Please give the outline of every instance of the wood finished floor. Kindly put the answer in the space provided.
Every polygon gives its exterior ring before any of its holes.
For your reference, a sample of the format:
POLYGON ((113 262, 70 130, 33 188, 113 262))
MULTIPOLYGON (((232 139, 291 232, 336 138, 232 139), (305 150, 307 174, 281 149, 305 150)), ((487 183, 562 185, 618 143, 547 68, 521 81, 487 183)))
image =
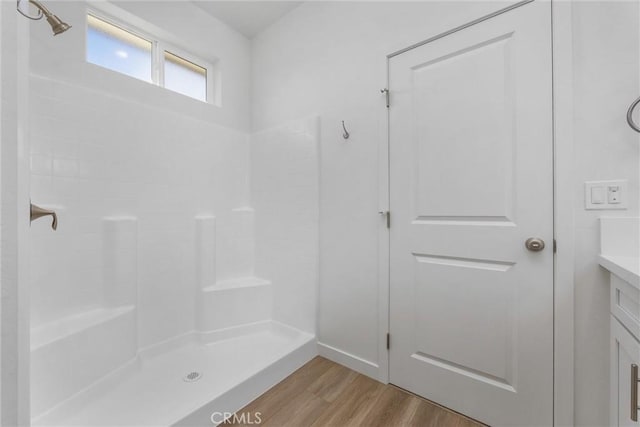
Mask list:
MULTIPOLYGON (((317 357, 308 363, 238 412, 238 415, 260 412, 261 426, 280 427, 311 427, 330 426, 349 427, 353 426, 370 427, 383 426, 387 427, 402 426, 429 427, 475 427, 483 425, 391 385, 385 385, 321 357, 317 357)), ((254 424, 238 424, 230 420, 224 426, 256 426, 254 417, 254 424)))

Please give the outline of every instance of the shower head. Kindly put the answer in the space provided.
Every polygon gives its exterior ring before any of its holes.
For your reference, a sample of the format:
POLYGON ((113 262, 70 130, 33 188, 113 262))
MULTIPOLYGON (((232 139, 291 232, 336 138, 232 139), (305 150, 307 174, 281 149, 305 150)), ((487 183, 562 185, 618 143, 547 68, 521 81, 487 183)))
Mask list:
POLYGON ((53 30, 54 36, 63 33, 72 26, 64 22, 50 11, 49 9, 37 0, 18 0, 17 10, 22 14, 28 18, 34 20, 38 20, 45 16, 47 21, 53 30), (38 10, 38 15, 35 17, 30 16, 21 10, 21 4, 26 1, 34 5, 38 10))
POLYGON ((50 15, 45 15, 48 22, 53 30, 54 36, 63 33, 72 26, 64 22, 55 15, 49 14, 50 15))

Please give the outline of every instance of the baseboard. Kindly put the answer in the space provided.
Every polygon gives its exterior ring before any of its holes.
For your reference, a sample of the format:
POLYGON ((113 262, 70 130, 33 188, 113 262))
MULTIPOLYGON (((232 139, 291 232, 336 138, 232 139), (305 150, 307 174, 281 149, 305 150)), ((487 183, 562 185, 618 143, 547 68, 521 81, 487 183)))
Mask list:
POLYGON ((378 365, 366 360, 326 344, 325 344, 319 342, 317 343, 319 355, 369 377, 378 381, 380 381, 380 369, 378 365))

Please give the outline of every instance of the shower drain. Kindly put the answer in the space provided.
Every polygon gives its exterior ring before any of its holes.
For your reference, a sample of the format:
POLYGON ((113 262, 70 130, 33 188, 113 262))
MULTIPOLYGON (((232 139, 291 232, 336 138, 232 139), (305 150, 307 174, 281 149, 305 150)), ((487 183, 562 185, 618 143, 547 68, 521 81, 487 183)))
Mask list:
POLYGON ((193 382, 197 381, 202 378, 202 373, 194 371, 195 372, 191 372, 184 377, 183 380, 186 382, 193 382))

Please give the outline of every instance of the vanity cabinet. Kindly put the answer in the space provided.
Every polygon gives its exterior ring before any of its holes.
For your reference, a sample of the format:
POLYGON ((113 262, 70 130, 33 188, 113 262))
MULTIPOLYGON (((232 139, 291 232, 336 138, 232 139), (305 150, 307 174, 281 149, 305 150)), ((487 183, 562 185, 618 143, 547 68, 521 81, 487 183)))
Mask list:
POLYGON ((599 264, 610 272, 610 415, 610 426, 640 426, 638 419, 640 415, 638 408, 640 398, 639 394, 640 366, 640 217, 620 217, 610 218, 604 217, 600 219, 601 229, 601 253, 599 257, 599 264))
MULTIPOLYGON (((640 290, 635 284, 628 282, 612 272, 610 276, 610 322, 611 338, 610 375, 610 426, 640 426, 638 407, 640 398, 638 389, 640 377, 640 290)), ((610 266, 612 271, 616 267, 610 266)))
POLYGON ((638 386, 638 366, 640 366, 640 342, 611 314, 611 373, 610 414, 611 426, 638 426, 638 386))

